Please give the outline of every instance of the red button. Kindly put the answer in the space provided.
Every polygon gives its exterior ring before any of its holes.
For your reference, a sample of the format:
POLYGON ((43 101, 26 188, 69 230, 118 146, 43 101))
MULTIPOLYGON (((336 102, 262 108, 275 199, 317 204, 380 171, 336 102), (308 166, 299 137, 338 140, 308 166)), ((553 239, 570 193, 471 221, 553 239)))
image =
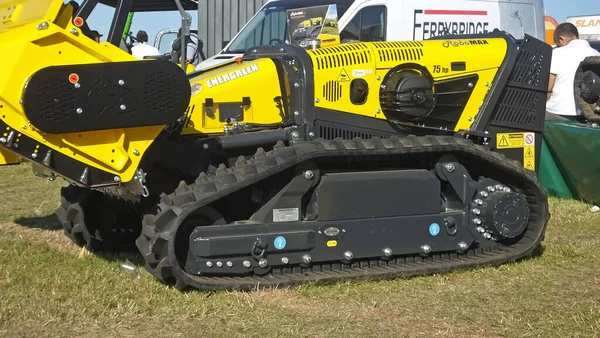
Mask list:
POLYGON ((73 84, 74 84, 78 82, 79 82, 79 78, 78 74, 74 73, 73 73, 69 75, 69 82, 73 84))
POLYGON ((84 20, 80 17, 76 17, 74 20, 74 25, 78 27, 79 27, 83 26, 84 22, 84 20))

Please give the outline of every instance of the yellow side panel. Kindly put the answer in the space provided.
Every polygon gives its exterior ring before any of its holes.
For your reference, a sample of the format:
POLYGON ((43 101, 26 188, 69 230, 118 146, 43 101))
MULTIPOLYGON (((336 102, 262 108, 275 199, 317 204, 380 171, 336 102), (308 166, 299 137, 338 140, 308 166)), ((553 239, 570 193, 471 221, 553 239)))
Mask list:
POLYGON ((480 44, 463 44, 458 39, 459 46, 449 45, 443 40, 346 44, 309 51, 315 67, 315 106, 322 108, 336 110, 385 120, 379 100, 379 93, 383 80, 391 69, 402 64, 411 63, 426 68, 435 81, 451 79, 473 74, 477 74, 479 78, 471 96, 454 130, 468 129, 477 114, 478 110, 506 55, 507 48, 506 41, 502 39, 488 39, 480 44), (369 85, 369 95, 365 103, 358 105, 351 103, 349 95, 352 81, 358 78, 364 79, 369 85), (465 70, 452 70, 452 62, 464 62, 466 66, 465 70))
POLYGON ((0 149, 0 166, 11 165, 16 165, 21 163, 21 160, 19 156, 11 152, 5 151, 4 149, 0 149))
POLYGON ((196 88, 191 100, 185 125, 182 134, 222 134, 226 126, 232 126, 225 119, 224 109, 237 111, 236 121, 240 123, 259 125, 269 125, 282 122, 284 117, 276 99, 282 96, 277 68, 271 59, 260 59, 255 61, 236 63, 228 65, 206 74, 202 74, 191 79, 192 88, 196 88), (251 99, 250 105, 243 105, 243 97, 251 99), (206 106, 206 99, 212 100, 213 106, 206 106))
POLYGON ((6 137, 11 130, 18 133, 16 143, 22 134, 54 150, 91 166, 121 177, 121 182, 129 182, 135 174, 142 156, 164 126, 156 126, 66 134, 45 134, 30 124, 20 103, 23 91, 29 78, 40 69, 50 66, 60 65, 126 61, 139 62, 133 56, 113 45, 105 42, 100 44, 83 35, 79 28, 72 24, 72 10, 70 6, 60 10, 63 1, 31 0, 19 0, 17 6, 31 7, 31 12, 25 16, 18 16, 19 23, 26 23, 23 18, 34 18, 35 6, 45 7, 44 12, 48 25, 45 29, 36 29, 42 18, 27 25, 17 26, 0 34, 0 54, 2 58, 0 69, 0 119, 9 126, 8 130, 0 131, 0 135, 6 137), (58 13, 57 17, 51 18, 49 7, 58 13))
POLYGON ((64 0, 0 0, 0 33, 15 27, 44 20, 49 21, 53 20, 64 3, 64 0))

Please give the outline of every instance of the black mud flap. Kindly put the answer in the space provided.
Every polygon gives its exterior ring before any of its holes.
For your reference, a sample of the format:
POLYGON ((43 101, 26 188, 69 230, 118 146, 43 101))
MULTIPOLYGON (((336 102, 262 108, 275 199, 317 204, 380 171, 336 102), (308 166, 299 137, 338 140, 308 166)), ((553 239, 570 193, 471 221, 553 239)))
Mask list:
POLYGON ((36 72, 29 81, 23 94, 23 105, 26 116, 34 126, 47 133, 56 134, 159 125, 171 124, 185 113, 191 98, 191 89, 186 73, 174 63, 167 61, 149 60, 147 61, 115 62, 47 67, 36 72))

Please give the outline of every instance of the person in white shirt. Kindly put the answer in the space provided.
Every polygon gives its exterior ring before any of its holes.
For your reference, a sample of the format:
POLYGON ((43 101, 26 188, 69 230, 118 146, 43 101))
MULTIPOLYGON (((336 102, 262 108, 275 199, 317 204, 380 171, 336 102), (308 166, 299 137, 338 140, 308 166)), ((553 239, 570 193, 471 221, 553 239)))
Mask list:
POLYGON ((554 40, 557 47, 553 50, 550 71, 550 78, 548 92, 548 98, 546 106, 546 120, 561 121, 575 121, 580 119, 582 115, 580 110, 576 104, 574 94, 574 80, 577 69, 582 61, 589 56, 600 56, 599 52, 591 47, 589 43, 585 40, 579 39, 578 29, 572 23, 562 23, 555 28, 554 36, 554 40))
POLYGON ((143 60, 145 56, 157 56, 161 55, 159 50, 153 46, 147 44, 148 40, 148 36, 146 32, 141 29, 137 34, 136 38, 138 41, 138 43, 132 47, 132 55, 138 59, 143 60))

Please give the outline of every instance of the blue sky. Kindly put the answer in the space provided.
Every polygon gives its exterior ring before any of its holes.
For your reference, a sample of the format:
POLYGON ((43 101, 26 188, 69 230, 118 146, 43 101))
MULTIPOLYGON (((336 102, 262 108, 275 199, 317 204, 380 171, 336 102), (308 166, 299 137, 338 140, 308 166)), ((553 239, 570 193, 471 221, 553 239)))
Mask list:
MULTIPOLYGON (((560 23, 565 21, 568 16, 574 16, 600 14, 600 0, 544 0, 544 6, 546 10, 546 15, 552 16, 560 23)), ((135 14, 131 30, 134 34, 141 29, 145 30, 148 34, 150 43, 153 43, 155 35, 163 28, 180 28, 180 18, 178 12, 162 12, 160 13, 139 13, 135 14)), ((99 31, 104 35, 103 40, 105 39, 112 19, 113 9, 101 4, 92 14, 89 20, 90 27, 99 31)), ((198 17, 197 11, 189 12, 193 17, 192 27, 196 26, 198 17)), ((80 4, 81 0, 77 0, 80 4)))

